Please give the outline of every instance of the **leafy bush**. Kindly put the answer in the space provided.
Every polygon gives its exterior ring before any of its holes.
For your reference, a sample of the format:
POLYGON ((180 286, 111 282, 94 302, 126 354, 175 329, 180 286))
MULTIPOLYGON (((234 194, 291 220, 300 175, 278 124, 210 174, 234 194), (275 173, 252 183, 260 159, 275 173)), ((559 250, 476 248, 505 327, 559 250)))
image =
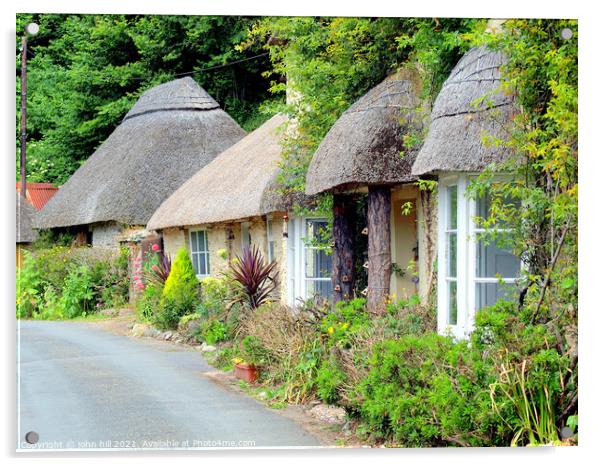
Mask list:
POLYGON ((61 305, 67 318, 72 318, 87 314, 94 309, 93 304, 94 295, 93 290, 92 274, 88 266, 84 265, 72 270, 67 277, 64 283, 61 299, 61 305))
POLYGON ((252 309, 256 309, 266 302, 277 287, 277 281, 278 273, 276 270, 276 262, 266 263, 258 248, 254 245, 251 249, 244 247, 242 257, 238 256, 231 266, 232 278, 242 286, 242 297, 239 299, 245 302, 252 309))
POLYGON ((129 283, 127 274, 128 258, 128 250, 124 248, 118 252, 83 247, 79 248, 54 247, 50 249, 37 249, 32 253, 26 252, 23 266, 17 270, 17 316, 23 318, 42 318, 47 319, 76 317, 104 308, 123 304, 127 300, 129 283))
POLYGON ((144 322, 150 322, 154 321, 156 315, 159 311, 161 307, 161 301, 163 289, 159 286, 154 284, 149 284, 139 296, 136 302, 136 308, 138 319, 144 322))
POLYGON ((176 329, 180 318, 184 315, 193 312, 198 302, 198 296, 199 286, 190 257, 186 248, 180 248, 172 265, 170 274, 165 283, 162 294, 161 307, 155 316, 155 323, 162 328, 169 329, 176 329))
POLYGON ((17 269, 16 290, 16 302, 17 318, 31 318, 37 310, 43 289, 42 285, 43 283, 34 257, 27 251, 23 251, 24 260, 21 268, 17 269))
POLYGON ((321 321, 320 328, 324 334, 327 334, 332 344, 343 347, 348 347, 350 344, 350 337, 354 334, 370 325, 370 317, 366 309, 366 300, 362 298, 358 298, 347 302, 345 301, 339 301, 332 313, 326 315, 321 321))
POLYGON ((317 393, 320 399, 325 402, 331 404, 337 403, 340 399, 339 389, 341 389, 346 377, 334 358, 329 358, 321 365, 317 373, 317 393))
POLYGON ((408 335, 395 340, 388 340, 377 346, 370 360, 370 372, 357 389, 354 411, 361 416, 363 423, 375 436, 409 446, 479 445, 506 444, 496 434, 498 426, 501 422, 492 411, 489 394, 489 385, 492 381, 491 367, 484 362, 478 353, 472 351, 466 341, 456 343, 451 338, 433 334, 421 336, 408 335))
POLYGON ((230 339, 230 330, 227 325, 219 320, 215 319, 210 319, 202 323, 199 328, 198 334, 201 340, 211 345, 230 339))
POLYGON ((229 300, 231 291, 231 285, 225 277, 221 279, 212 277, 208 277, 201 280, 201 290, 199 307, 198 312, 207 317, 209 316, 220 315, 225 311, 226 304, 229 300))
POLYGON ((269 359, 269 351, 262 343, 260 339, 252 335, 245 336, 242 341, 242 348, 241 355, 246 362, 259 366, 263 366, 269 359))

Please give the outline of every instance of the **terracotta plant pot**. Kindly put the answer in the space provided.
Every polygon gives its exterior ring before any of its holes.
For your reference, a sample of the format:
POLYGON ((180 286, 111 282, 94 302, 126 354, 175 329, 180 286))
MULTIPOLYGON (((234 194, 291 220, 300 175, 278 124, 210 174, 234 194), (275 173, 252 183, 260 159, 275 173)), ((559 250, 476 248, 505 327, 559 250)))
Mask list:
POLYGON ((237 378, 245 381, 248 383, 254 383, 257 381, 259 374, 258 368, 252 364, 243 363, 239 363, 234 365, 234 374, 237 378))

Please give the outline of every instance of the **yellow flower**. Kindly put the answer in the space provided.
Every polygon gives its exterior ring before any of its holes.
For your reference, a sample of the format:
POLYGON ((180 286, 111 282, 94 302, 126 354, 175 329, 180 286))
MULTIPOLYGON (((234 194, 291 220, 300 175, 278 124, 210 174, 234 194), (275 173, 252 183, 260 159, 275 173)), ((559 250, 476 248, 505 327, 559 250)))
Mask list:
POLYGON ((244 360, 240 358, 236 357, 238 358, 233 358, 232 361, 233 364, 240 364, 244 362, 244 360))
POLYGON ((346 330, 349 326, 349 323, 345 322, 347 323, 344 323, 342 327, 344 329, 342 330, 346 330))
POLYGON ((334 329, 332 326, 328 328, 328 332, 329 334, 333 334, 334 333, 334 329))

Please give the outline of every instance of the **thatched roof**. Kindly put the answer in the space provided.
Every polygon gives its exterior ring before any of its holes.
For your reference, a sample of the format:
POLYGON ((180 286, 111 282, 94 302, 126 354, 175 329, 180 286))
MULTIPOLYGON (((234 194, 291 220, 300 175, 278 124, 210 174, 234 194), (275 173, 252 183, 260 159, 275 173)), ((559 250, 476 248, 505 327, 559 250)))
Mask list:
POLYGON ((236 144, 225 151, 181 186, 173 195, 168 198, 152 216, 147 226, 148 230, 158 230, 171 227, 215 223, 238 220, 273 212, 284 210, 279 201, 279 197, 275 189, 282 149, 280 143, 287 117, 279 113, 236 144))
POLYGON ((500 86, 500 66, 505 62, 503 53, 480 47, 469 50, 455 67, 446 81, 436 99, 432 113, 428 135, 412 169, 413 175, 423 175, 434 172, 457 171, 480 171, 493 162, 499 162, 511 155, 507 149, 483 143, 483 136, 488 135, 503 138, 511 117, 515 110, 513 97, 502 92, 500 86))
POLYGON ((342 191, 368 185, 383 185, 400 183, 412 180, 410 172, 418 147, 410 148, 404 147, 403 136, 418 131, 422 128, 422 119, 421 102, 419 98, 420 82, 416 73, 409 70, 404 70, 389 77, 367 93, 346 110, 330 129, 318 148, 310 164, 306 179, 306 193, 311 195, 333 190, 342 191))
POLYGON ((245 136, 245 132, 238 125, 192 78, 186 77, 157 86, 145 92, 128 113, 123 121, 107 139, 73 175, 41 212, 40 227, 49 228, 88 224, 96 222, 114 221, 131 225, 145 225, 153 213, 163 201, 188 179, 217 155, 245 136))
POLYGON ((17 194, 16 205, 16 243, 30 243, 36 240, 38 237, 37 231, 33 229, 35 218, 38 213, 35 210, 20 194, 17 194))

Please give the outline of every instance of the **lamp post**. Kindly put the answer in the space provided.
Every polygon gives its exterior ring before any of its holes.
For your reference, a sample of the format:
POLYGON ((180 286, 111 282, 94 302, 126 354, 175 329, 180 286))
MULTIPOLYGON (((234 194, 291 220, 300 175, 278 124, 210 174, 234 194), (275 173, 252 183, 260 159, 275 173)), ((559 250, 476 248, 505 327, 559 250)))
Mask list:
POLYGON ((26 111, 27 89, 27 79, 26 75, 27 59, 27 42, 28 36, 35 36, 39 31, 39 26, 35 23, 29 23, 25 29, 25 33, 22 38, 21 76, 21 104, 20 127, 20 192, 24 199, 26 198, 26 111))

